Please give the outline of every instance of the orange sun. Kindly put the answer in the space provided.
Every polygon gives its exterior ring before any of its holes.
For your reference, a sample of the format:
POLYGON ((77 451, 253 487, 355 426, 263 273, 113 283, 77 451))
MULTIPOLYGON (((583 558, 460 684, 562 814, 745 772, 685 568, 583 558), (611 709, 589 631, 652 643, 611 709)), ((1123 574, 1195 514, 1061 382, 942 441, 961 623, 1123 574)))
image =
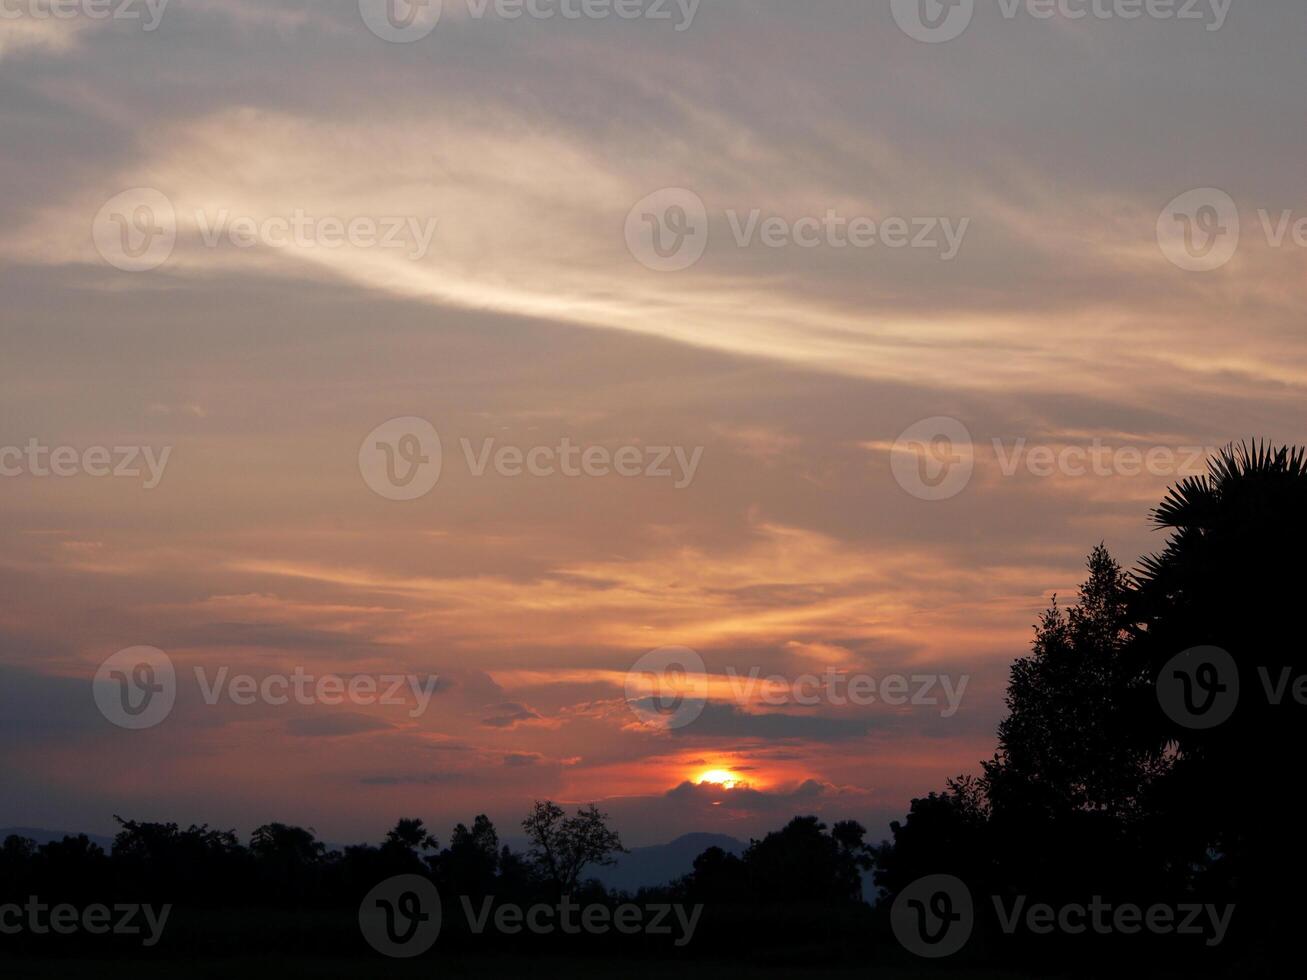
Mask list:
POLYGON ((721 769, 714 769, 702 773, 695 779, 698 785, 708 784, 722 787, 726 789, 732 789, 746 784, 737 775, 729 770, 721 769))

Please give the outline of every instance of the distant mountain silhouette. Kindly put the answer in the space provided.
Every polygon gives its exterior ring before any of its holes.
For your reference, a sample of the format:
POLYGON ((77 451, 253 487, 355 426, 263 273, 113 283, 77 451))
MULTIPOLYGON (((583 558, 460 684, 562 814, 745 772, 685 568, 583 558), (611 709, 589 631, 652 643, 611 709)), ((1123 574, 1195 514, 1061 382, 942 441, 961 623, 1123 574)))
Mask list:
POLYGON ((593 876, 607 888, 634 892, 640 888, 662 886, 692 871, 694 860, 707 849, 717 847, 730 854, 740 856, 748 845, 728 835, 709 833, 689 833, 665 844, 631 848, 629 853, 618 856, 615 865, 595 869, 593 876))
MULTIPOLYGON (((33 840, 38 845, 60 842, 66 837, 77 837, 78 833, 70 833, 33 828, 0 828, 0 843, 10 836, 16 836, 33 840)), ((94 834, 86 834, 89 840, 94 844, 100 847, 107 853, 112 849, 113 837, 94 834)))

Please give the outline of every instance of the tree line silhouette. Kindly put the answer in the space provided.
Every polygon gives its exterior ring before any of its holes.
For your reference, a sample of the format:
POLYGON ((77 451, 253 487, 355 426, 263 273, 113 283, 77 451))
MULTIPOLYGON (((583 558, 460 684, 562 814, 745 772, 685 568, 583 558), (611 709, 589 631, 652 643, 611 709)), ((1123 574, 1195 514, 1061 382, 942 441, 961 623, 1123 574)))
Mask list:
MULTIPOLYGON (((960 961, 1098 967, 1128 954, 1131 964, 1224 963, 1239 977, 1268 974, 1286 954, 1303 905, 1305 859, 1292 790, 1300 773, 1304 707, 1293 694, 1304 663, 1293 613, 1301 599, 1307 527, 1307 470, 1302 449, 1253 443, 1225 449, 1208 470, 1173 487, 1152 516, 1166 547, 1127 573, 1101 544, 1088 556, 1087 577, 1072 605, 1054 602, 1036 626, 1032 650, 1013 665, 995 754, 972 776, 960 776, 912 805, 886 841, 872 847, 861 825, 800 816, 734 855, 713 847, 699 856, 689 874, 635 897, 704 905, 703 927, 694 946, 674 952, 647 935, 618 947, 623 955, 754 955, 773 963, 900 962, 886 911, 903 891, 927 875, 954 875, 977 896, 978 930, 960 961), (1009 935, 996 927, 988 895, 1061 904, 1098 897, 1117 902, 1222 902, 1238 909, 1229 939, 1220 950, 1190 947, 1173 936, 1009 935), (1208 698, 1237 691, 1237 704, 1219 726, 1172 716, 1158 702, 1178 653, 1198 647, 1219 647, 1233 660, 1234 675, 1202 678, 1208 698), (863 901, 862 879, 871 873, 883 897, 873 908, 863 901)), ((525 906, 566 896, 611 905, 623 900, 586 875, 623 853, 621 840, 594 805, 571 814, 547 800, 536 804, 521 826, 530 844, 522 853, 505 846, 487 816, 457 826, 443 848, 419 819, 401 819, 382 843, 328 851, 311 830, 274 823, 259 827, 245 844, 230 831, 123 820, 109 855, 82 836, 43 845, 12 836, 0 846, 0 905, 32 895, 68 902, 123 900, 176 904, 179 927, 163 948, 224 950, 235 932, 244 947, 294 948, 310 939, 318 949, 363 953, 353 922, 361 897, 379 882, 401 873, 427 876, 445 896, 493 897, 525 906), (226 910, 225 915, 185 917, 185 909, 226 910)), ((576 944, 605 951, 593 937, 493 937, 496 949, 576 944)), ((450 916, 442 948, 472 944, 450 916)))
MULTIPOLYGON (((1299 842, 1300 810, 1290 795, 1301 774, 1304 704, 1287 694, 1305 668, 1300 630, 1289 618, 1301 601, 1307 525, 1307 478, 1303 449, 1254 443, 1228 448, 1210 461, 1208 474, 1183 479, 1152 514, 1156 528, 1168 532, 1166 547, 1126 574, 1102 546, 1093 550, 1077 603, 1065 611, 1055 603, 1038 625, 1031 654, 1013 664, 997 751, 978 778, 958 777, 941 792, 913 801, 905 821, 892 823, 892 839, 877 850, 875 880, 891 897, 927 874, 951 874, 965 881, 976 895, 1027 895, 1056 905, 1100 896, 1138 903, 1196 901, 1234 905, 1232 938, 1221 951, 1204 950, 1202 958, 1237 961, 1237 976, 1267 975, 1290 951, 1292 931, 1304 908, 1304 851, 1299 842), (1177 719, 1160 708, 1158 687, 1178 680, 1169 666, 1184 651, 1213 647, 1227 652, 1234 671, 1204 678, 1211 690, 1188 693, 1238 699, 1227 720, 1207 728, 1200 715, 1177 719)), ((1005 944, 1010 957, 1092 955, 1096 944, 1056 933, 1039 942, 1028 936, 1005 944)), ((1185 953, 1174 936, 1150 943, 1162 958, 1185 953)), ((1149 943, 1116 937, 1108 956, 1149 943)))

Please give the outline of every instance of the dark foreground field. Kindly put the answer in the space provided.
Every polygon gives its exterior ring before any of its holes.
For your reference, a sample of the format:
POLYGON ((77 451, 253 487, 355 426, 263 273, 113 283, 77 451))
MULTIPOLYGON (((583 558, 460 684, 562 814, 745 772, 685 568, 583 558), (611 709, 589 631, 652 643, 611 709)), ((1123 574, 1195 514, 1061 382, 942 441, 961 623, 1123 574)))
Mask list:
MULTIPOLYGON (((820 967, 750 964, 727 960, 688 962, 649 962, 602 959, 460 956, 403 962, 379 958, 354 960, 303 958, 227 958, 204 961, 178 960, 97 962, 89 960, 9 960, 0 955, 0 977, 11 980, 94 977, 98 980, 169 980, 182 976, 202 980, 245 980, 313 978, 331 980, 377 980, 381 978, 467 978, 473 980, 502 977, 547 980, 558 978, 645 980, 782 980, 811 977, 839 980, 1031 980, 1060 976, 1046 971, 1035 974, 950 968, 873 966, 820 967)), ((1172 975, 1152 973, 1153 980, 1167 980, 1172 975)), ((1201 975, 1189 971, 1184 976, 1193 978, 1201 975)))

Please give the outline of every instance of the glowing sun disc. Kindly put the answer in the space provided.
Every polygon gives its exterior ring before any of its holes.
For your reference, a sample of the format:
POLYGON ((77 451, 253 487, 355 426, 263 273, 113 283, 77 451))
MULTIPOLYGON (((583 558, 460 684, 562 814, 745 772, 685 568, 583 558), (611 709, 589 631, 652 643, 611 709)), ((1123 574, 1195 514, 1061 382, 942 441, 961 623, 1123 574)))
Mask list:
POLYGON ((706 784, 719 785, 730 790, 740 783, 740 779, 733 773, 727 770, 711 770, 698 775, 697 784, 702 785, 706 784))

